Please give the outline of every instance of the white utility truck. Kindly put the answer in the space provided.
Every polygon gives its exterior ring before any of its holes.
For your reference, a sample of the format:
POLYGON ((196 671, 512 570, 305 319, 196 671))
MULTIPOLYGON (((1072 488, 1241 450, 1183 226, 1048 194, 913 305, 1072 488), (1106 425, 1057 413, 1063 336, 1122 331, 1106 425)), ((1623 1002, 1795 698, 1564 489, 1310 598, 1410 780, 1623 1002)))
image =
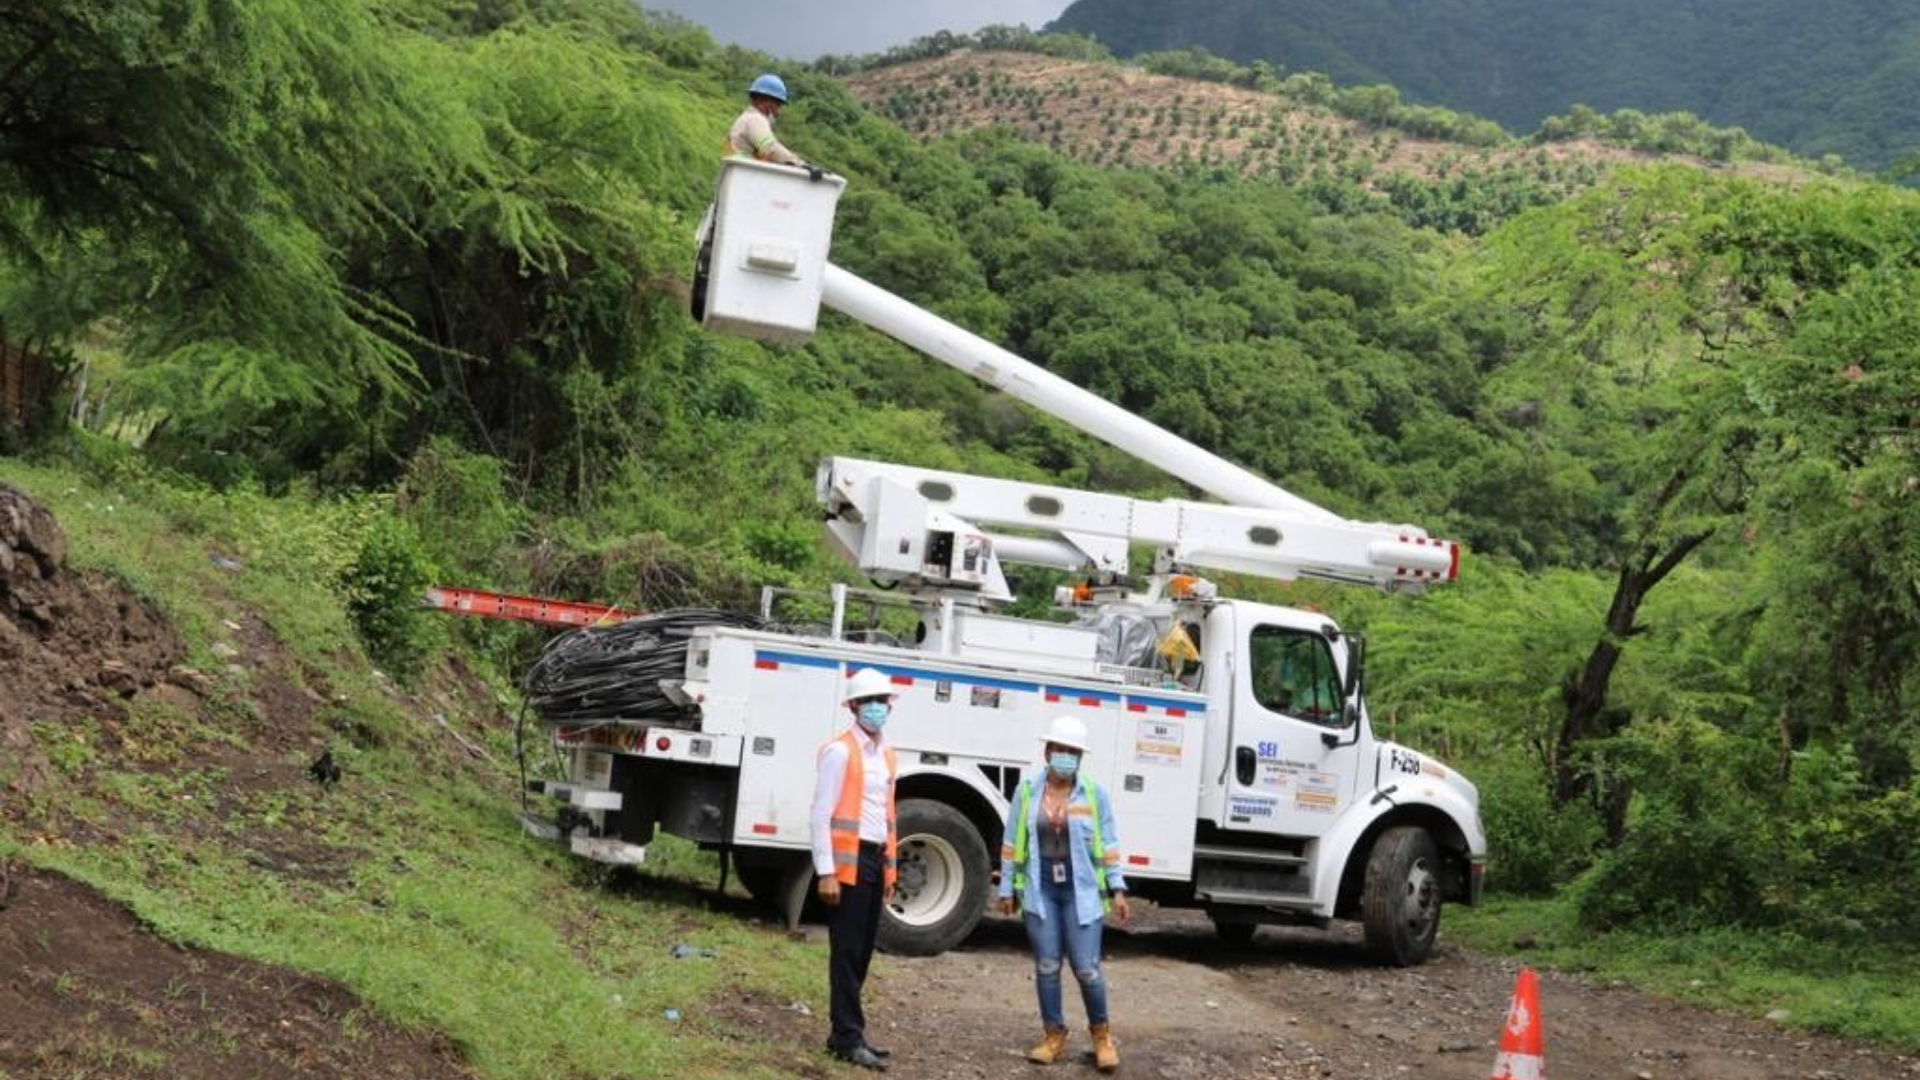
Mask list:
MULTIPOLYGON (((1348 522, 826 262, 841 177, 735 159, 724 166, 696 268, 695 315, 707 328, 789 345, 809 338, 823 303, 1154 464, 1223 502, 1147 500, 840 457, 820 464, 817 490, 830 540, 876 587, 835 587, 818 601, 824 627, 813 632, 700 625, 686 636, 684 669, 659 682, 678 711, 666 721, 609 715, 546 725, 570 777, 532 785, 555 801, 555 817, 528 824, 603 862, 637 862, 657 829, 727 852, 747 889, 797 914, 811 882, 808 817, 817 748, 849 722, 839 701, 844 678, 867 666, 889 675, 899 694, 886 732, 899 750, 900 881, 880 932, 884 949, 930 955, 958 944, 980 920, 990 895, 1007 803, 1021 777, 1039 767, 1040 735, 1055 714, 1079 716, 1093 735, 1085 767, 1111 796, 1132 892, 1163 906, 1202 907, 1226 939, 1246 941, 1258 924, 1360 919, 1370 950, 1389 964, 1417 964, 1432 950, 1443 901, 1477 902, 1486 858, 1476 787, 1436 759, 1375 737, 1363 697, 1362 642, 1317 612, 1226 599, 1199 573, 1212 570, 1278 579, 1316 578, 1411 592, 1456 577, 1460 550, 1411 526, 1348 522), (1067 570, 1082 583, 1057 590, 1058 621, 996 615, 1011 598, 1003 563, 1067 570), (1128 560, 1136 544, 1155 551, 1151 571, 1134 578, 1128 560), (876 610, 907 632, 880 633, 858 615, 876 610)), ((792 599, 767 591, 763 614, 792 599)))

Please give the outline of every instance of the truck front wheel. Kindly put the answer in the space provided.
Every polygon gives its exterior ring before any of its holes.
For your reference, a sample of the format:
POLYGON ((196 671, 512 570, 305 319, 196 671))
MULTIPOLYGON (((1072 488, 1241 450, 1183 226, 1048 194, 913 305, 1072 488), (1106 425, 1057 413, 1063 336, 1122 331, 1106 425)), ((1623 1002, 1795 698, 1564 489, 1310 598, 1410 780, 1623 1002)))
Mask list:
POLYGON ((936 955, 958 944, 973 930, 984 912, 989 886, 990 869, 985 843, 967 816, 941 802, 913 798, 898 804, 897 881, 893 899, 884 912, 878 932, 877 946, 890 953, 917 956, 936 955))
POLYGON ((1372 846, 1367 865, 1361 904, 1366 946, 1383 963, 1401 967, 1419 964, 1431 953, 1439 927, 1441 908, 1441 881, 1438 849, 1430 835, 1419 827, 1396 827, 1381 833, 1372 846))

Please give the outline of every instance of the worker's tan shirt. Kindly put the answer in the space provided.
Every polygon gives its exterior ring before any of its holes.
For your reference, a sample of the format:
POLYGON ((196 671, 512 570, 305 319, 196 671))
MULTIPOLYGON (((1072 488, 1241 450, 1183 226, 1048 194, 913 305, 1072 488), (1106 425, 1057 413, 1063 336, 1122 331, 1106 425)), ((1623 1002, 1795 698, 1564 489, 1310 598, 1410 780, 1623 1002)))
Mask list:
POLYGON ((802 160, 777 140, 773 133, 772 124, 767 116, 750 106, 736 120, 729 131, 728 140, 731 153, 777 163, 793 165, 803 164, 802 160))

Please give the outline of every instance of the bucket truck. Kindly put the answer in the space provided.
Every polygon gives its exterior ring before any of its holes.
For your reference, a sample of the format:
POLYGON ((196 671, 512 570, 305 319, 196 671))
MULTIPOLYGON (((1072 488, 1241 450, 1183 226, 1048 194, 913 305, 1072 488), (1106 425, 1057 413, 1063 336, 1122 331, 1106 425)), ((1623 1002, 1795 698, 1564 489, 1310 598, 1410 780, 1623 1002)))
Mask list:
MULTIPOLYGON (((808 340, 823 304, 1135 455, 1220 501, 1152 500, 843 457, 821 462, 816 487, 830 543, 876 587, 835 586, 818 601, 825 627, 812 635, 733 626, 699 627, 688 638, 683 669, 660 685, 678 707, 672 716, 575 718, 546 728, 570 775, 536 784, 556 813, 529 826, 605 862, 637 862, 657 830, 728 852, 746 888, 797 913, 811 883, 808 816, 816 749, 847 723, 839 698, 843 680, 862 667, 883 671, 899 693, 887 731, 898 751, 899 885, 881 924, 881 947, 904 954, 937 954, 966 938, 986 909, 1008 802, 1022 777, 1039 768, 1040 734, 1057 713, 1081 717, 1093 737, 1085 767, 1110 795, 1134 893, 1162 905, 1203 908, 1225 939, 1245 943, 1260 924, 1360 919, 1369 949, 1388 964, 1418 964, 1433 948, 1443 902, 1477 903, 1486 860, 1475 785, 1433 757, 1377 737, 1366 712, 1363 641, 1320 613, 1223 597, 1203 572, 1322 579, 1413 593, 1457 576, 1460 548, 1412 526, 1350 522, 827 262, 840 177, 738 159, 724 164, 715 205, 701 231, 693 307, 704 328, 790 346, 808 340), (1084 581, 1055 596, 1065 621, 1013 618, 999 612, 1012 597, 1003 567, 1013 563, 1067 570, 1084 581), (1129 552, 1151 547, 1154 565, 1136 577, 1129 552), (891 634, 856 625, 859 612, 878 613, 891 634)), ((763 615, 793 598, 767 589, 763 615)))

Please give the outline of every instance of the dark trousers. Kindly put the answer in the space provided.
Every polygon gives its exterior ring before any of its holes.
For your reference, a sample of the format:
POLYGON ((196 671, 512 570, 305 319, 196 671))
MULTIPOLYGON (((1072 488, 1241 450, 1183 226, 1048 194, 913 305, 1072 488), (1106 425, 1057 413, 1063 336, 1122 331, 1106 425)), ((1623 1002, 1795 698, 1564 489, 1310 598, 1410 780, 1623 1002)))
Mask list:
POLYGON ((860 847, 856 885, 841 884, 839 905, 828 909, 831 1032, 828 1043, 830 1049, 847 1050, 866 1044, 864 1013, 860 994, 869 970, 882 906, 884 849, 882 845, 863 842, 860 847))

